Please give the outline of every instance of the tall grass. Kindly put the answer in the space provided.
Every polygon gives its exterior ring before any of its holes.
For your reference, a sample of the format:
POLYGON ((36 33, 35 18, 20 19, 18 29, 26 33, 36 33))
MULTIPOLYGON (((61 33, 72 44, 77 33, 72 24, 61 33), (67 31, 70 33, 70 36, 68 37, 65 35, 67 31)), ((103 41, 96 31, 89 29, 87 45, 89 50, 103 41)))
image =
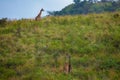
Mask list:
POLYGON ((119 70, 120 64, 120 12, 116 12, 114 13, 92 14, 85 15, 67 16, 61 16, 55 17, 51 16, 43 18, 41 21, 28 20, 24 19, 19 20, 15 21, 7 21, 5 25, 3 24, 1 25, 0 30, 0 80, 55 80, 119 80, 120 72, 120 68, 119 70), (64 74, 63 67, 66 59, 66 54, 70 54, 71 58, 72 72, 68 74, 64 74))

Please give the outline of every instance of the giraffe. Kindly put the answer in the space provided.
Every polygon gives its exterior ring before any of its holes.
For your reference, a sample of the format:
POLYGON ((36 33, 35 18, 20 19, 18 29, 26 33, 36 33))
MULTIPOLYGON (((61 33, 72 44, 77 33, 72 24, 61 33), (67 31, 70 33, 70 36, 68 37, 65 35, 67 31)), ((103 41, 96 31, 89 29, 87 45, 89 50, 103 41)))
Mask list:
POLYGON ((71 56, 69 55, 66 56, 66 61, 63 68, 66 75, 67 74, 71 72, 72 65, 71 67, 71 56))
POLYGON ((41 18, 42 11, 44 11, 44 9, 42 8, 39 13, 35 18, 36 21, 39 21, 41 18))

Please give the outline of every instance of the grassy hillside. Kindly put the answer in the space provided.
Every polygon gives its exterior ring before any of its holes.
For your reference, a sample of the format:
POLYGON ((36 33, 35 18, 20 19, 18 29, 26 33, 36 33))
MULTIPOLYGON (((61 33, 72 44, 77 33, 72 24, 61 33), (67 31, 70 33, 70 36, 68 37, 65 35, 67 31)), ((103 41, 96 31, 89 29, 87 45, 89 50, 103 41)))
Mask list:
POLYGON ((47 17, 42 19, 42 21, 36 21, 21 19, 23 20, 11 21, 7 21, 0 23, 0 80, 119 80, 120 78, 120 12, 117 12, 113 13, 93 14, 85 15, 67 16, 51 17, 47 17), (65 74, 63 70, 64 63, 66 62, 66 54, 70 54, 71 56, 72 72, 69 74, 65 74))

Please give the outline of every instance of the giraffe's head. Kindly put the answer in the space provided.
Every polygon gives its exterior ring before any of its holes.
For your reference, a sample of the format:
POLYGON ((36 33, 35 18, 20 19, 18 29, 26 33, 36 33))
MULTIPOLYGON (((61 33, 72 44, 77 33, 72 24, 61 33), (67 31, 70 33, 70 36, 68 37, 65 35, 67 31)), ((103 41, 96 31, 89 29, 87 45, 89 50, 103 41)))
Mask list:
POLYGON ((43 7, 40 11, 44 11, 43 7))

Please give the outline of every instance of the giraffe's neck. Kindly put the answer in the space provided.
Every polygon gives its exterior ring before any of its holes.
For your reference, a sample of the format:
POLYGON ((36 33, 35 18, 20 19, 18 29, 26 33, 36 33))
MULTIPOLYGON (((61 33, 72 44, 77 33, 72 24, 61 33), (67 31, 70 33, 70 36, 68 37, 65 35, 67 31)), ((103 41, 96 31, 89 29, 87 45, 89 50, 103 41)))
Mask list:
POLYGON ((66 61, 69 65, 71 63, 71 59, 70 55, 67 55, 66 57, 66 61))
POLYGON ((71 59, 69 55, 68 60, 69 66, 71 63, 71 59))
POLYGON ((38 17, 40 17, 42 13, 42 11, 40 11, 40 14, 39 12, 38 17))

